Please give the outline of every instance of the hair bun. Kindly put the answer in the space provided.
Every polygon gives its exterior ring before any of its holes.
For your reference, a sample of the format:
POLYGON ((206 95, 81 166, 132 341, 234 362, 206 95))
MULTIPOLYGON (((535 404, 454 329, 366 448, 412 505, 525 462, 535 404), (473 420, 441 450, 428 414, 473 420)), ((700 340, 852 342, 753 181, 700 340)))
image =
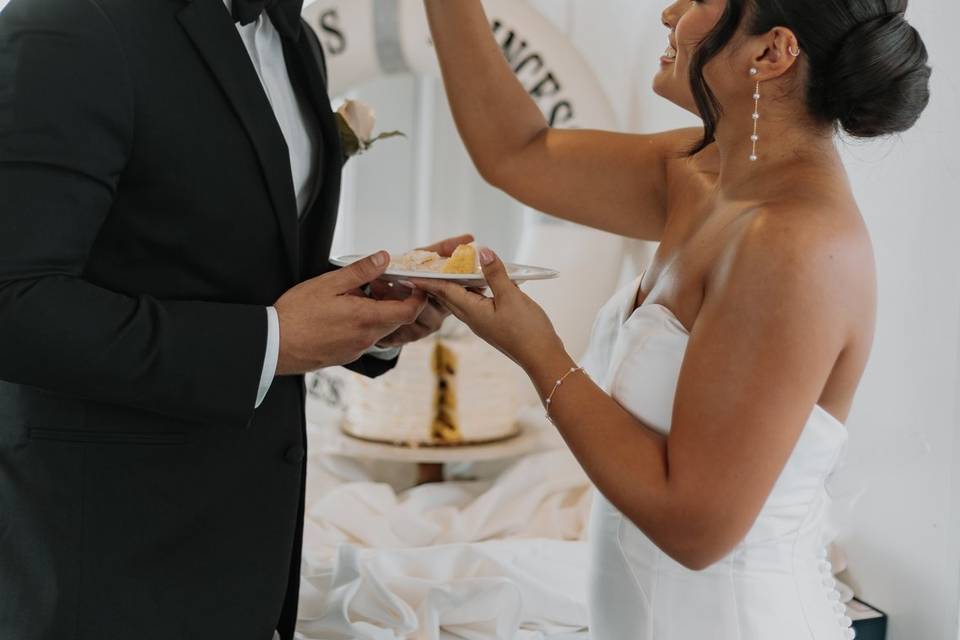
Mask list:
POLYGON ((905 19, 902 13, 890 13, 860 23, 844 37, 836 54, 826 62, 819 85, 821 115, 830 120, 837 121, 846 132, 856 137, 869 138, 905 131, 914 125, 929 102, 929 79, 932 71, 928 65, 928 53, 920 35, 905 19))

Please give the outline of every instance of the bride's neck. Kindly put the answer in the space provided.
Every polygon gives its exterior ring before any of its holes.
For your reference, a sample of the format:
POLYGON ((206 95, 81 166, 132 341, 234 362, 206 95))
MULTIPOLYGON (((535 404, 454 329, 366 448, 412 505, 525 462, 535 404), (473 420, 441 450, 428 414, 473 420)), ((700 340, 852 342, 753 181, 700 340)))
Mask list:
POLYGON ((753 149, 751 120, 746 126, 736 123, 719 123, 715 134, 718 157, 719 190, 725 200, 763 200, 795 185, 802 172, 810 170, 823 171, 833 175, 843 175, 842 164, 830 131, 811 128, 808 124, 795 122, 787 117, 776 118, 769 116, 761 122, 758 132, 756 162, 750 159, 753 149))

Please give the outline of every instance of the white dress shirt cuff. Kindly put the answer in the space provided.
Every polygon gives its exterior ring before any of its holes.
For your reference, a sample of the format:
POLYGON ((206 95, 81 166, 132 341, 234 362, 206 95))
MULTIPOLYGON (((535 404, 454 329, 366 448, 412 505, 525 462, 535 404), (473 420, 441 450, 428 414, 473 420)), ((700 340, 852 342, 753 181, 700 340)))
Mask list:
POLYGON ((388 361, 396 358, 400 355, 402 348, 398 347, 385 348, 374 345, 367 350, 365 354, 379 359, 388 361))
POLYGON ((279 318, 276 309, 272 307, 266 307, 268 328, 267 341, 265 356, 255 408, 259 408, 266 396, 271 386, 276 373, 279 355, 280 343, 280 335, 279 318))

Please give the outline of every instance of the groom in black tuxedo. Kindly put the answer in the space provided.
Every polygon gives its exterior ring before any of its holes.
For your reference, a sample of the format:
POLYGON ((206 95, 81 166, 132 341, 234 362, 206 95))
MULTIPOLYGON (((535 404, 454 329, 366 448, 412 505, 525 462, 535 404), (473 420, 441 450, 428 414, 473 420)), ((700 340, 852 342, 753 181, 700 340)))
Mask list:
MULTIPOLYGON (((327 92, 321 44, 299 18, 302 0, 12 0, 0 15, 0 640, 266 640, 293 637, 298 594, 305 470, 304 371, 342 364, 372 377, 390 369, 398 346, 433 332, 445 316, 420 294, 366 287, 386 269, 383 253, 342 271, 331 271, 328 259, 336 218, 343 155, 327 92)), ((449 252, 459 239, 435 248, 449 252)))

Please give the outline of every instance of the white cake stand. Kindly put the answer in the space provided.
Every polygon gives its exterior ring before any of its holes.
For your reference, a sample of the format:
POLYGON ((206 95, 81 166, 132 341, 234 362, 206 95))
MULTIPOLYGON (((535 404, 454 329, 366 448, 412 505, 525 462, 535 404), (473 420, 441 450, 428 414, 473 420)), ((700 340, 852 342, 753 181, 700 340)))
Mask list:
POLYGON ((557 439, 548 422, 539 415, 542 411, 531 410, 522 413, 518 421, 520 429, 519 435, 508 440, 486 444, 455 447, 405 447, 365 441, 348 436, 342 432, 340 420, 308 421, 311 434, 311 449, 320 453, 354 458, 414 463, 418 465, 418 484, 444 481, 444 465, 454 463, 495 461, 518 457, 531 453, 558 447, 557 439))

